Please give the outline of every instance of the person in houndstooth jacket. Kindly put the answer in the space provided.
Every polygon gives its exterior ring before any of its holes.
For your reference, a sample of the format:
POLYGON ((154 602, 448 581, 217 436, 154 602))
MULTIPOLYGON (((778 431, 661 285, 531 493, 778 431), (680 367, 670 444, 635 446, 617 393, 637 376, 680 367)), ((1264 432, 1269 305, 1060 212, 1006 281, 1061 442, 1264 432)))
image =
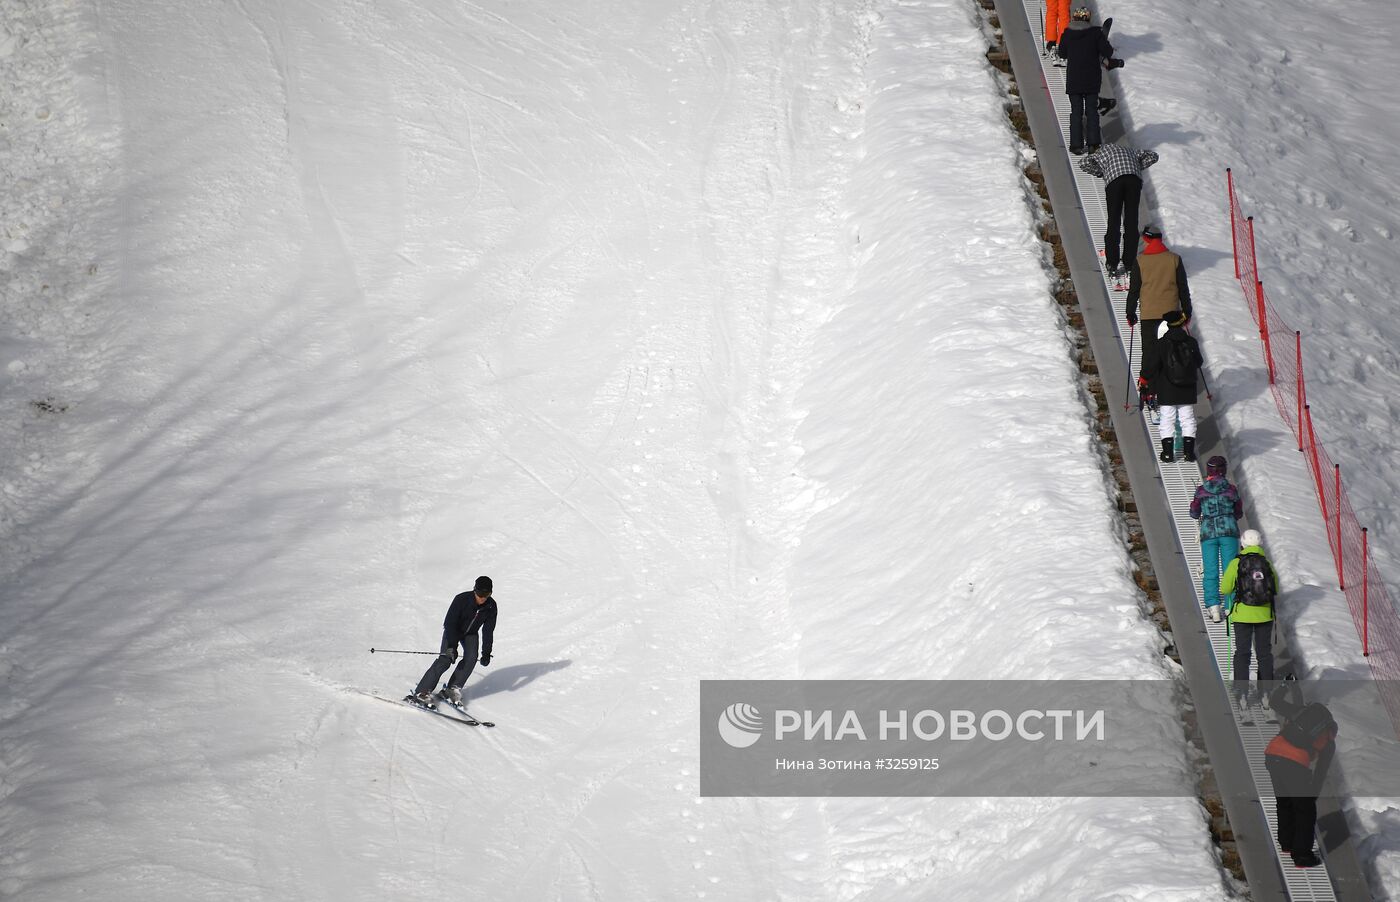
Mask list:
POLYGON ((1107 143, 1080 161, 1079 169, 1104 181, 1107 213, 1107 226, 1104 238, 1105 264, 1110 275, 1125 279, 1136 257, 1140 198, 1143 185, 1142 172, 1157 162, 1159 158, 1156 152, 1117 143, 1107 143))

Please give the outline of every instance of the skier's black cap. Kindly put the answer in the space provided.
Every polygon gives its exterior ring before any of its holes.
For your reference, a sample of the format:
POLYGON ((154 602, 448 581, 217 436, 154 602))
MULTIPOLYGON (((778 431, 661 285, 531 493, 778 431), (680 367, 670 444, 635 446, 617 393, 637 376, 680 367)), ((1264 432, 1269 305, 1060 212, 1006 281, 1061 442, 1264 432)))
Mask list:
POLYGON ((1161 239, 1163 235, 1161 228, 1155 225, 1148 225, 1141 232, 1142 237, 1150 239, 1161 239))
POLYGON ((480 576, 475 580, 474 593, 483 597, 489 597, 493 590, 493 584, 491 578, 487 576, 480 576))
POLYGON ((1187 315, 1182 311, 1178 310, 1174 310, 1164 314, 1164 319, 1169 327, 1175 327, 1184 325, 1187 320, 1187 315))

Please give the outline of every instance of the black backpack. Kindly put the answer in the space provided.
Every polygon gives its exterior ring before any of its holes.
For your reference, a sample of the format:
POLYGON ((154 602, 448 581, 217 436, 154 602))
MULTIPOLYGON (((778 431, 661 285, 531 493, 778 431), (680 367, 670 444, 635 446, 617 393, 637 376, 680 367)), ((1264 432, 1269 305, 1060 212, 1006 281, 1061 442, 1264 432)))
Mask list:
POLYGON ((1315 752, 1317 741, 1325 734, 1335 734, 1337 726, 1329 710, 1320 703, 1311 703, 1289 719, 1281 731, 1283 738, 1290 744, 1297 748, 1315 752))
POLYGON ((1250 552, 1238 556, 1237 577, 1235 587, 1235 599, 1237 603, 1255 606, 1272 606, 1275 599, 1274 582, 1272 570, 1264 556, 1258 553, 1250 552))
POLYGON ((1167 380, 1173 385, 1180 387, 1195 387, 1197 363, 1190 344, 1186 341, 1169 340, 1166 356, 1165 369, 1167 380))

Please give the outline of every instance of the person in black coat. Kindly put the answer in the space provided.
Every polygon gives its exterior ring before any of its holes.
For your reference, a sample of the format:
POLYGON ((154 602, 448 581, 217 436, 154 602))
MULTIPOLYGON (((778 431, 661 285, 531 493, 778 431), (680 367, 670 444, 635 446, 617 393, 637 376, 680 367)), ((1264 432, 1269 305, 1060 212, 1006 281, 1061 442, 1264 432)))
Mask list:
POLYGON ((437 682, 457 658, 458 645, 463 646, 463 656, 444 688, 436 696, 453 704, 461 704, 461 690, 477 663, 478 639, 480 643, 480 665, 488 667, 492 656, 494 629, 497 617, 497 604, 492 596, 493 586, 490 576, 477 577, 472 591, 458 594, 453 600, 445 617, 439 655, 429 667, 413 692, 405 700, 430 708, 437 707, 431 693, 437 682))
POLYGON ((1140 394, 1152 393, 1156 395, 1160 408, 1159 436, 1162 447, 1160 458, 1163 462, 1173 462, 1175 427, 1179 418, 1183 439, 1183 456, 1186 461, 1196 461, 1195 444, 1197 425, 1194 410, 1197 394, 1198 374, 1203 361, 1198 343, 1184 328, 1188 318, 1184 311, 1174 310, 1165 315, 1162 326, 1163 331, 1143 358, 1139 378, 1140 394))
POLYGON ((1056 53, 1066 60, 1066 91, 1070 100, 1070 152, 1076 154, 1084 153, 1086 138, 1092 152, 1101 142, 1098 105, 1098 96, 1101 85, 1103 65, 1112 58, 1113 49, 1100 26, 1090 24, 1090 11, 1085 7, 1078 7, 1071 13, 1071 22, 1061 35, 1056 53))

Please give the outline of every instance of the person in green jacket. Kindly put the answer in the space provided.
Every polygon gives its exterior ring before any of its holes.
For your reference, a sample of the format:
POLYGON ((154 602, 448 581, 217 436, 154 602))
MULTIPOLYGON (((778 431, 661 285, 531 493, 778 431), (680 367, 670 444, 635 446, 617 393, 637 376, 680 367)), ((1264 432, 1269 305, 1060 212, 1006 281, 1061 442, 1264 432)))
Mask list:
MULTIPOLYGON (((1275 618, 1275 601, 1278 591, 1277 574, 1262 550, 1262 538, 1258 530, 1248 529, 1240 537, 1241 547, 1237 556, 1230 561, 1221 579, 1220 588, 1230 623, 1235 631, 1233 678, 1233 691, 1237 705, 1243 709, 1249 703, 1249 674, 1252 646, 1257 663, 1259 680, 1265 682, 1274 680, 1272 634, 1275 618)), ((1255 698, 1264 699, 1256 692, 1255 698)))

